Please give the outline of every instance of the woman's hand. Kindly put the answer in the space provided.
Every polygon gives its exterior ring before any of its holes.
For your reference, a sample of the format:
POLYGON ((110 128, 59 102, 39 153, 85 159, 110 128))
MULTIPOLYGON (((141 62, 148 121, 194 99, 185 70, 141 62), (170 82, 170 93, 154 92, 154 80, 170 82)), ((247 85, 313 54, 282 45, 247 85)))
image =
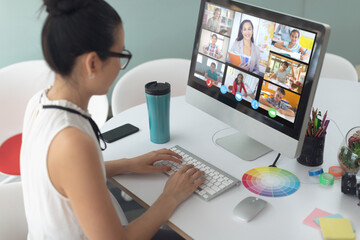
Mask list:
POLYGON ((168 160, 173 161, 180 164, 183 162, 179 159, 183 158, 178 154, 168 149, 161 149, 159 150, 150 152, 140 156, 130 159, 129 159, 128 163, 132 166, 128 167, 130 168, 131 172, 138 173, 143 173, 162 172, 166 172, 171 170, 171 166, 153 166, 156 161, 164 160, 168 160))
POLYGON ((180 169, 176 172, 171 175, 166 184, 162 195, 171 199, 175 200, 177 205, 185 200, 205 181, 204 172, 197 169, 192 165, 185 165, 180 169))
POLYGON ((250 66, 250 63, 249 62, 244 64, 243 63, 238 66, 241 68, 247 70, 249 70, 250 66))

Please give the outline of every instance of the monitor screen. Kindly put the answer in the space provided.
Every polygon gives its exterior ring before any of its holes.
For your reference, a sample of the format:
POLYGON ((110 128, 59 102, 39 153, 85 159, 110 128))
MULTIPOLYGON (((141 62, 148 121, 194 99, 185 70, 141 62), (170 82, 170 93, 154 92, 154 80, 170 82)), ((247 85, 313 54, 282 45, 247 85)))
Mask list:
POLYGON ((305 128, 312 104, 330 31, 327 25, 234 1, 204 0, 201 3, 188 84, 187 95, 187 101, 225 122, 259 142, 291 157, 297 156, 305 134, 305 128), (294 146, 286 150, 273 140, 265 135, 282 136, 277 139, 285 145, 290 138, 294 146))

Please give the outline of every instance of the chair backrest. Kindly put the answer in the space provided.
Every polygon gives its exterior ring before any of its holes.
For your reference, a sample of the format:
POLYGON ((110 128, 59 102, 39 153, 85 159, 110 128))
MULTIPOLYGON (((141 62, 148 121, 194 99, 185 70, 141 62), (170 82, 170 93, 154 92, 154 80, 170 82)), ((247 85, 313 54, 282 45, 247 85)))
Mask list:
POLYGON ((171 84, 171 96, 180 96, 185 94, 190 66, 190 60, 174 58, 170 58, 168 59, 162 59, 150 61, 142 64, 132 69, 126 73, 119 79, 114 88, 111 101, 112 113, 115 115, 131 107, 145 102, 145 84, 152 81, 167 82, 171 84))
POLYGON ((27 237, 28 230, 25 212, 23 200, 23 196, 21 182, 13 182, 15 183, 0 184, 0 239, 25 240, 27 237))
MULTIPOLYGON (((22 128, 25 111, 28 102, 33 95, 42 89, 46 88, 53 84, 55 78, 55 74, 48 66, 44 60, 34 60, 17 63, 0 69, 0 107, 1 111, 0 124, 0 144, 10 137, 23 131, 22 128)), ((90 100, 89 111, 92 115, 94 120, 100 127, 105 123, 108 113, 108 101, 106 95, 101 96, 95 96, 90 100)))
POLYGON ((36 60, 32 61, 29 61, 17 63, 0 69, 0 107, 1 111, 0 124, 0 144, 11 136, 22 132, 23 121, 27 104, 31 97, 37 92, 51 85, 55 79, 55 75, 43 60, 36 60))
POLYGON ((320 78, 334 78, 347 80, 358 81, 358 76, 355 67, 346 59, 340 56, 333 54, 329 53, 326 53, 325 56, 320 76, 320 78))

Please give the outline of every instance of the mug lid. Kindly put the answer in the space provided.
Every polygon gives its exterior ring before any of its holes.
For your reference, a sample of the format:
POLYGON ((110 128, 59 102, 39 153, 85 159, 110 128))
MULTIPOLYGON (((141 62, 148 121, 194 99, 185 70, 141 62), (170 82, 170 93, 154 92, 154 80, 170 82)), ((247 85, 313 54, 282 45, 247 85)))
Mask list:
POLYGON ((171 87, 169 83, 165 82, 166 83, 159 83, 156 81, 152 81, 154 82, 150 82, 145 85, 145 92, 150 95, 164 95, 170 93, 170 91, 171 87))

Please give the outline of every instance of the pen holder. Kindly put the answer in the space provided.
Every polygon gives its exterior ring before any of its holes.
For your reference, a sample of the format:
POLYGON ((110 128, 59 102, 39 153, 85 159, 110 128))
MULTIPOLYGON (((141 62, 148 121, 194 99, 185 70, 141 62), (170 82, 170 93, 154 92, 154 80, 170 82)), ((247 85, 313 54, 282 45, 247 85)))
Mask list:
POLYGON ((297 159, 298 162, 303 165, 308 166, 318 166, 322 164, 323 162, 323 154, 324 150, 325 138, 326 135, 320 137, 306 136, 305 137, 305 138, 300 156, 297 159))

